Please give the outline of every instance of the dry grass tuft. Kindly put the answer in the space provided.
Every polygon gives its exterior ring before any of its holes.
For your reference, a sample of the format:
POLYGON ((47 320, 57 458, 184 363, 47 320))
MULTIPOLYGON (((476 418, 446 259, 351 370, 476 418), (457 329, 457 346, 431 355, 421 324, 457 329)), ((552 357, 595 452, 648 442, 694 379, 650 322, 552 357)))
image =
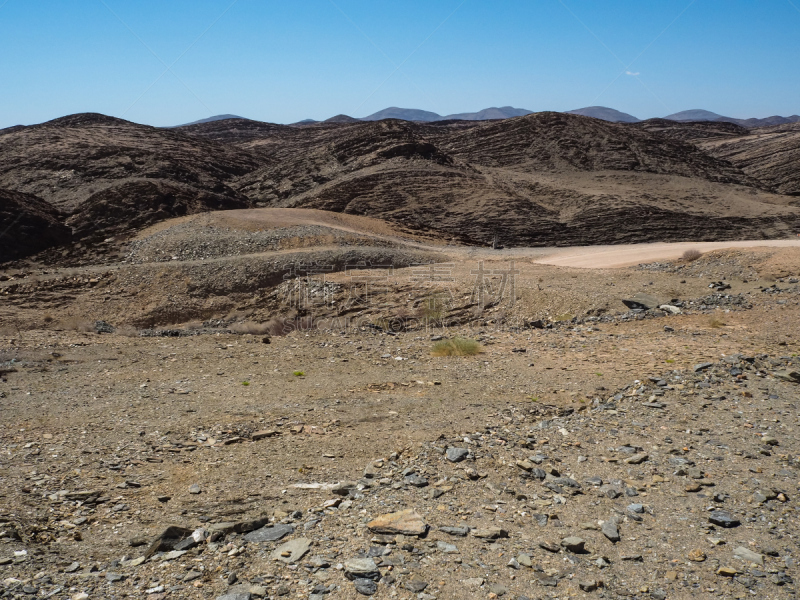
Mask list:
POLYGON ((683 253, 682 258, 685 262, 692 262, 700 258, 702 254, 699 250, 695 249, 688 249, 683 253))
POLYGON ((722 319, 716 316, 712 316, 709 321, 709 326, 712 328, 720 328, 725 326, 726 324, 722 319))
POLYGON ((91 319, 83 317, 74 316, 72 317, 68 317, 60 322, 60 327, 61 329, 86 333, 91 333, 95 332, 95 322, 91 319))
POLYGON ((470 339, 456 337, 449 340, 443 340, 436 343, 433 348, 432 355, 437 357, 452 356, 472 356, 481 352, 481 347, 479 343, 470 339))

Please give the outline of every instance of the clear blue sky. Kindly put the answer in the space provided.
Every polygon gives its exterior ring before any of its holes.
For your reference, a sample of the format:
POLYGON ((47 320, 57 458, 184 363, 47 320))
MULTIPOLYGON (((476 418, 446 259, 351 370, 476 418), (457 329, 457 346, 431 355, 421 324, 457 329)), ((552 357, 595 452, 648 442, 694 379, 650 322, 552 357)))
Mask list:
POLYGON ((41 122, 71 113, 93 111, 154 125, 174 125, 225 112, 283 124, 306 118, 322 119, 341 113, 362 117, 388 106, 425 109, 444 114, 507 105, 535 110, 566 110, 592 105, 605 105, 646 118, 699 107, 737 118, 800 114, 800 0, 483 0, 302 0, 293 2, 266 0, 0 0, 0 127, 41 122))

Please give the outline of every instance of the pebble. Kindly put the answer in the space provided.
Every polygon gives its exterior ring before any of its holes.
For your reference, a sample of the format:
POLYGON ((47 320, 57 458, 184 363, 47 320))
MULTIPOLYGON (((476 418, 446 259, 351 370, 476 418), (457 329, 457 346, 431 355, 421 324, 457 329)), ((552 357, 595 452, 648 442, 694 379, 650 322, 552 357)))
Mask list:
POLYGON ((417 474, 411 474, 404 478, 405 483, 411 485, 415 487, 424 487, 428 485, 428 480, 421 476, 417 474))
POLYGON ((216 600, 251 600, 251 594, 246 591, 236 591, 234 592, 230 592, 216 598, 216 600))
POLYGON ((368 529, 374 533, 389 534, 397 534, 413 536, 419 536, 425 534, 427 530, 427 526, 420 515, 414 509, 408 509, 397 512, 381 515, 367 524, 368 529))
POLYGON ((346 577, 352 580, 360 578, 363 579, 380 579, 380 574, 377 566, 372 558, 352 558, 344 562, 344 572, 346 577))
POLYGON ((605 537, 614 543, 619 542, 621 539, 617 524, 612 520, 608 520, 603 523, 601 527, 601 531, 605 537))
POLYGON ((289 564, 296 563, 310 550, 311 540, 306 538, 299 538, 285 543, 274 550, 271 555, 271 558, 289 564))
POLYGON ((428 587, 428 583, 418 577, 414 577, 409 580, 405 582, 403 587, 409 591, 413 593, 419 593, 424 591, 428 587))
POLYGON ((763 567, 764 561, 764 556, 749 549, 741 546, 734 549, 733 554, 735 557, 745 561, 749 563, 753 563, 763 567))
POLYGON ((198 484, 194 484, 189 487, 189 493, 195 495, 200 494, 202 490, 198 484))
POLYGON ((482 528, 472 530, 472 535, 477 538, 484 539, 489 539, 494 540, 508 537, 508 532, 500 527, 492 526, 494 527, 482 528))
POLYGON ((464 460, 468 457, 469 453, 468 449, 463 448, 449 447, 446 452, 446 457, 448 461, 455 463, 460 462, 464 460))
POLYGON ((709 522, 724 528, 730 528, 740 526, 740 520, 735 518, 728 511, 712 511, 708 518, 709 522))
POLYGON ((374 595, 378 590, 378 586, 376 582, 370 579, 359 578, 354 580, 354 585, 355 589, 358 593, 363 595, 370 596, 374 595))
POLYGON ((294 533, 296 527, 286 524, 278 524, 271 527, 265 527, 246 534, 243 538, 248 542, 253 542, 257 543, 264 542, 271 542, 280 540, 288 535, 294 533))
POLYGON ((581 538, 575 536, 571 536, 561 540, 561 546, 571 552, 576 553, 583 553, 585 550, 585 541, 581 538))

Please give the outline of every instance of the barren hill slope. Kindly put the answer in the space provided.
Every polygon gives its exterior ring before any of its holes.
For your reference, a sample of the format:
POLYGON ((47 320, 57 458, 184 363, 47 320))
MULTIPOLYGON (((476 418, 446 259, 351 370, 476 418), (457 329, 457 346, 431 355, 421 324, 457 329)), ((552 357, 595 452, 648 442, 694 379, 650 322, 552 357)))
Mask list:
POLYGON ((63 215, 45 201, 35 196, 0 188, 0 263, 39 252, 53 246, 63 245, 69 242, 72 236, 70 228, 63 224, 63 215))
POLYGON ((778 193, 796 196, 800 194, 800 123, 792 123, 749 130, 747 135, 730 139, 710 140, 702 145, 703 149, 712 155, 729 161, 751 176, 759 179, 778 193))
POLYGON ((797 179, 795 125, 751 131, 729 122, 683 123, 658 119, 632 125, 561 113, 538 113, 493 122, 447 121, 424 123, 397 120, 332 122, 295 127, 240 119, 227 119, 162 130, 95 114, 74 115, 35 126, 9 129, 0 136, 0 186, 37 195, 61 211, 78 239, 96 240, 131 232, 167 218, 206 211, 254 206, 311 208, 376 217, 471 243, 489 243, 498 233, 506 245, 548 245, 786 237, 791 234, 800 214, 789 196, 770 192, 792 192, 797 179))
POLYGON ((38 196, 71 216, 70 221, 80 234, 102 236, 127 227, 130 219, 137 226, 193 211, 247 207, 248 199, 227 185, 233 178, 255 168, 258 162, 252 155, 233 146, 205 140, 170 129, 159 129, 96 114, 80 114, 17 130, 0 137, 0 186, 38 196))
MULTIPOLYGON (((796 210, 785 207, 787 199, 758 191, 759 183, 726 161, 710 157, 694 145, 629 126, 557 113, 542 113, 494 123, 478 124, 425 124, 391 120, 346 125, 305 128, 283 136, 280 143, 270 143, 270 164, 239 179, 235 186, 261 205, 303 207, 374 216, 421 229, 436 230, 468 242, 489 243, 497 232, 510 245, 560 245, 650 240, 729 239, 742 235, 759 238, 789 235, 784 221, 794 224, 796 210)), ((730 124, 715 124, 719 128, 738 128, 730 124)))

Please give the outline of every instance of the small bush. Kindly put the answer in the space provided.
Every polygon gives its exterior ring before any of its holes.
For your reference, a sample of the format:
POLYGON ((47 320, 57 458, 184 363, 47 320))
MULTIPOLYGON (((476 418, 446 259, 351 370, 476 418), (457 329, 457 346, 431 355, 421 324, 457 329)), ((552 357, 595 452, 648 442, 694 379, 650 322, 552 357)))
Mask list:
POLYGON ((698 259, 702 256, 702 253, 696 249, 688 249, 682 254, 682 259, 687 262, 692 262, 698 259))
POLYGON ((305 375, 304 371, 303 371, 298 370, 293 372, 293 375, 297 377, 300 377, 305 375))
POLYGON ((444 317, 446 313, 446 298, 439 295, 435 295, 427 298, 420 304, 416 311, 416 315, 421 319, 432 322, 440 322, 444 317))
POLYGON ((452 339, 439 341, 435 344, 432 352, 433 356, 472 356, 480 353, 481 347, 479 343, 470 339, 456 337, 452 339))
POLYGON ((726 325, 724 321, 723 321, 718 317, 715 316, 710 318, 709 322, 709 326, 712 328, 718 328, 722 327, 726 325))

